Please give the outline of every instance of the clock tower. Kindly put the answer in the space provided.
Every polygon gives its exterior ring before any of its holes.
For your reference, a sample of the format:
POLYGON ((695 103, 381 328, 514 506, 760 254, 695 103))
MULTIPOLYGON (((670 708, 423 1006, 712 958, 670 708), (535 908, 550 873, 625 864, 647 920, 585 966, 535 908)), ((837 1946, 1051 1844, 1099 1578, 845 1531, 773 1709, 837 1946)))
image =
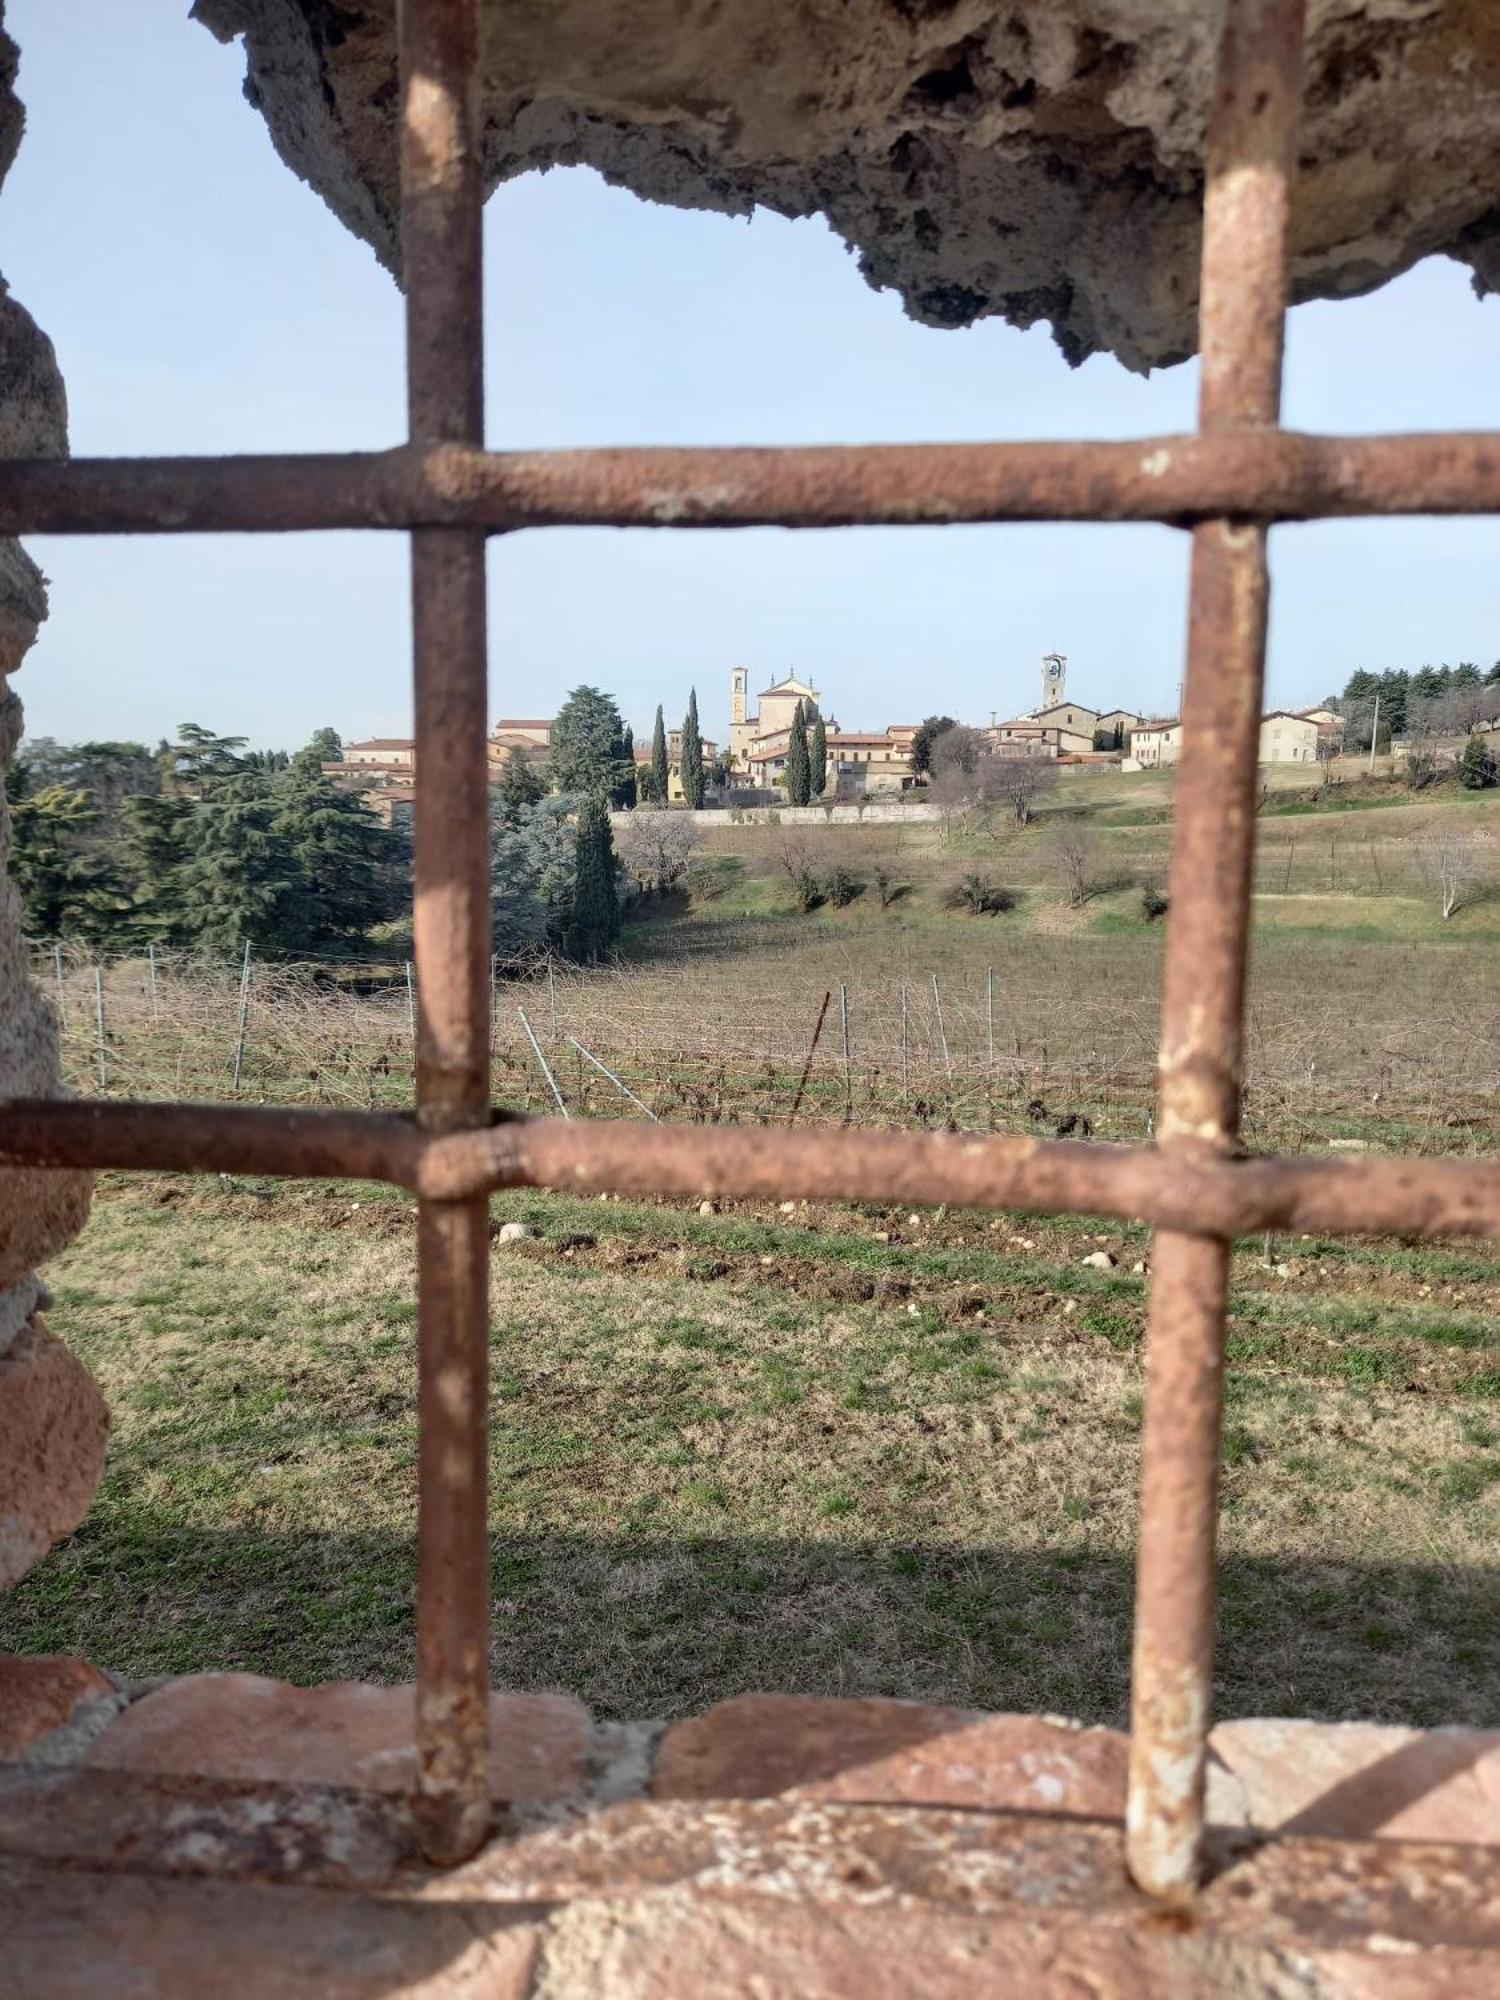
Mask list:
POLYGON ((1066 656, 1059 653, 1050 653, 1042 657, 1041 698, 1039 712, 1044 712, 1064 701, 1067 663, 1066 656))

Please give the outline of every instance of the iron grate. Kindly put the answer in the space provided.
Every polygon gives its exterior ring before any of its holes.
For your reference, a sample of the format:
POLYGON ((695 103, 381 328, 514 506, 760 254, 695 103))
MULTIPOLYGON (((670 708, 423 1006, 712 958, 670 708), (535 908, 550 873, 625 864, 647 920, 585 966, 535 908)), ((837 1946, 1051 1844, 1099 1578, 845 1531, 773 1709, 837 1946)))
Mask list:
POLYGON ((1164 1898, 1190 1896, 1198 1874, 1211 1677, 1227 1268, 1233 1237, 1262 1229, 1500 1235, 1500 1168, 1483 1162, 1242 1158, 1237 1143, 1256 778, 1272 523, 1337 515, 1500 512, 1500 434, 1335 438, 1286 432, 1277 421, 1305 0, 1228 0, 1207 147, 1200 336, 1202 391, 1197 435, 1130 442, 494 453, 483 450, 477 0, 400 0, 403 210, 410 442, 384 454, 0 462, 0 533, 98 533, 398 529, 412 537, 416 765, 416 948, 421 994, 415 1116, 98 1102, 11 1102, 0 1116, 0 1163, 381 1178, 419 1197, 420 1506, 418 1804, 431 1857, 455 1863, 488 1831, 487 1286, 489 1191, 510 1186, 732 1196, 799 1195, 1113 1214, 1155 1223, 1135 1639, 1127 1855, 1138 1884, 1164 1898), (1192 532, 1190 627, 1167 948, 1157 1143, 1148 1147, 854 1132, 774 1135, 748 1129, 584 1126, 490 1109, 484 546, 489 534, 553 525, 711 527, 995 522, 1024 519, 1158 520, 1192 532))

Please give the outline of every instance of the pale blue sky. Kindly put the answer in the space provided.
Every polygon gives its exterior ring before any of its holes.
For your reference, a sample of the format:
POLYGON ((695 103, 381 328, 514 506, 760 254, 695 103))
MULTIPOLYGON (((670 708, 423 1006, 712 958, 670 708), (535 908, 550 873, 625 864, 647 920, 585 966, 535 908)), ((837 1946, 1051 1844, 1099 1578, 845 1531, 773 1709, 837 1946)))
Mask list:
MULTIPOLYGON (((397 441, 402 430, 401 305, 390 279, 275 157, 261 120, 241 98, 242 56, 187 20, 184 0, 9 0, 6 25, 21 46, 28 133, 0 200, 0 272, 54 339, 68 384, 76 453, 369 448, 397 441)), ((1043 329, 1021 334, 994 321, 958 334, 913 326, 893 295, 872 293, 825 225, 757 215, 751 223, 649 206, 581 171, 557 171, 503 187, 487 208, 489 443, 543 447, 625 442, 792 442, 1139 435, 1191 427, 1196 380, 1191 365, 1139 379, 1104 357, 1069 371, 1043 329)), ((1182 668, 1186 540, 1167 528, 1022 526, 975 529, 703 534, 555 530, 491 544, 491 714, 547 714, 579 680, 607 686, 639 725, 661 700, 675 718, 696 681, 709 733, 724 731, 729 666, 742 661, 760 687, 790 668, 815 679, 844 726, 877 726, 941 709, 972 719, 1030 704, 1043 651, 1066 651, 1075 696, 1154 711, 1172 704, 1182 668)), ((53 613, 20 681, 33 734, 156 738, 189 717, 267 744, 296 744, 325 722, 354 737, 409 729, 406 546, 397 535, 33 540, 53 584, 53 613)), ((1493 522, 1332 523, 1277 531, 1269 694, 1278 703, 1316 699, 1355 668, 1500 657, 1500 550, 1493 522)), ((1298 309, 1290 321, 1286 421, 1331 430, 1500 427, 1500 299, 1477 303, 1459 266, 1433 260, 1368 300, 1298 309)))

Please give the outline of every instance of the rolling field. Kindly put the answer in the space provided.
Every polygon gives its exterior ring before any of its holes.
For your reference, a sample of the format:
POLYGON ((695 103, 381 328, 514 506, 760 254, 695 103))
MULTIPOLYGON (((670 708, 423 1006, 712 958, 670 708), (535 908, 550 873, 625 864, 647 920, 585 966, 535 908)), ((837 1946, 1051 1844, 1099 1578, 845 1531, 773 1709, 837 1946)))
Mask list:
MULTIPOLYGON (((493 1259, 495 1677, 511 1686, 569 1687, 610 1715, 676 1714, 749 1687, 884 1693, 1121 1720, 1125 1695, 1148 1235, 1102 1222, 747 1203, 707 1216, 668 1205, 511 1194, 493 1207, 536 1233, 493 1259)), ((107 1482, 85 1526, 0 1604, 0 1644, 80 1652, 131 1675, 234 1666, 299 1678, 411 1673, 414 1497, 413 1212, 403 1197, 363 1187, 105 1176, 87 1234, 53 1267, 54 1322, 100 1376, 115 1422, 107 1482)), ((990 835, 941 826, 814 828, 811 859, 860 882, 845 906, 797 910, 776 826, 716 828, 695 855, 690 892, 645 907, 612 968, 497 982, 497 1097, 542 1108, 545 1089, 514 1012, 524 1004, 576 1115, 639 1115, 577 1051, 582 1041, 663 1116, 786 1122, 822 995, 848 989, 849 1062, 834 1001, 798 1119, 1029 1130, 1081 1112, 1104 1138, 1147 1132, 1163 926, 1143 913, 1142 888, 1164 879, 1171 799, 1158 779, 1064 784, 1032 827, 990 835), (1014 895, 1008 913, 973 917, 947 907, 951 889, 980 870, 1014 895), (1088 842, 1087 895, 1066 902, 1055 849, 1071 830, 1088 842)), ((1486 1248, 1279 1239, 1243 1244, 1235 1257, 1222 1548, 1220 1699, 1224 1711, 1495 1723, 1500 1677, 1489 1640, 1500 1605, 1500 1266, 1486 1248)), ((1490 1149, 1500 1060, 1499 915, 1488 873, 1497 797, 1348 790, 1328 801, 1276 790, 1262 815, 1247 1131, 1254 1144, 1490 1149), (1424 855, 1456 830, 1473 864, 1467 902, 1442 919, 1424 855)), ((410 1091, 405 983, 354 994, 267 967, 249 1011, 243 1099, 399 1103, 410 1091)), ((105 982, 110 1089, 227 1096, 237 1024, 233 982, 163 970, 154 1005, 135 964, 105 982)), ((65 974, 70 1072, 85 1085, 97 1058, 91 973, 65 974)))

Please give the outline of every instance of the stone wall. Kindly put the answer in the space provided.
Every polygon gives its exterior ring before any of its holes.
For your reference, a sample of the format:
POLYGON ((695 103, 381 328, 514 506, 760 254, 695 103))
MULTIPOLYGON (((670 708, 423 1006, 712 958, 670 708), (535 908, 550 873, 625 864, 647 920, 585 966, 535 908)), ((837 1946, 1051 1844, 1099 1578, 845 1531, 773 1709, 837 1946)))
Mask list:
POLYGON ((75 1659, 0 1660, 0 1755, 19 1760, 0 1780, 0 1918, 9 1990, 39 2000, 89 1993, 174 1999, 232 1988, 250 2000, 670 2000, 739 1994, 763 2000, 963 2000, 1015 1995, 1031 2000, 1466 2000, 1500 1990, 1500 1865, 1492 1803, 1500 1777, 1500 1735, 1276 1720, 1221 1723, 1209 1741, 1210 1878, 1191 1913, 1151 1906, 1119 1865, 1128 1747, 1120 1733, 1047 1718, 884 1701, 750 1695, 674 1723, 598 1721, 566 1695, 496 1693, 491 1704, 496 1839, 446 1878, 416 1863, 405 1797, 414 1771, 412 1689, 347 1684, 305 1689, 236 1673, 133 1686, 75 1659))
MULTIPOLYGON (((88 1175, 0 1169, 0 1589, 12 1582, 83 1517, 101 1475, 108 1416, 90 1376, 43 1324, 38 1312, 46 1298, 35 1268, 79 1231, 87 1217, 90 1187, 88 1175)), ((50 1006, 29 978, 22 936, 19 896, 4 874, 10 843, 10 813, 0 795, 0 1096, 48 1096, 60 1090, 57 1025, 50 1006)), ((65 393, 51 344, 0 280, 0 455, 57 456, 67 452, 65 393)), ((46 585, 40 569, 15 539, 0 538, 0 772, 12 763, 22 734, 22 704, 12 685, 46 615, 46 585)), ((14 89, 18 54, 5 29, 0 1, 0 181, 15 157, 25 116, 14 89)))
MULTIPOLYGON (((887 802, 843 803, 825 807, 756 806, 716 808, 674 812, 674 817, 684 817, 703 830, 745 824, 778 824, 791 827, 868 824, 898 824, 932 822, 940 817, 939 809, 928 803, 902 803, 892 800, 887 802)), ((611 822, 615 827, 632 818, 629 812, 611 812, 611 822)))

